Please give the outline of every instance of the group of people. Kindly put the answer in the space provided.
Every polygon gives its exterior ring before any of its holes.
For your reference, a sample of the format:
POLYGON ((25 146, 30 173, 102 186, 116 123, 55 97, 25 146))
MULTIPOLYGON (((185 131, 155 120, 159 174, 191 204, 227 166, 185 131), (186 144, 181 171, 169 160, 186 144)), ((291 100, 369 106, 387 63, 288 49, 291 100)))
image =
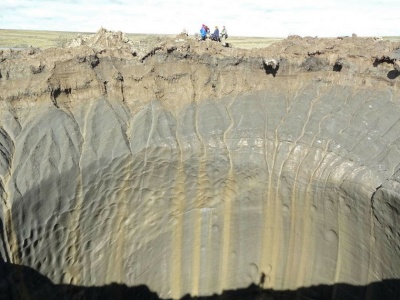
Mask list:
POLYGON ((227 39, 228 37, 227 31, 224 25, 220 35, 220 33, 218 27, 219 26, 215 26, 214 32, 211 35, 210 30, 205 24, 202 24, 202 26, 200 30, 200 39, 198 40, 206 40, 204 39, 209 38, 212 40, 216 41, 221 42, 221 39, 227 39))

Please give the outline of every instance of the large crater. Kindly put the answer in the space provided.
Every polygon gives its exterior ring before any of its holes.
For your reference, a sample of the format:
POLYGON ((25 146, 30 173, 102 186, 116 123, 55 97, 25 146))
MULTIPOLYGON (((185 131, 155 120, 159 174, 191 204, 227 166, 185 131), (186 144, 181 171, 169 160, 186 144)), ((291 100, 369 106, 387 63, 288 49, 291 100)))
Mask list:
MULTIPOLYGON (((161 297, 178 299, 186 294, 206 296, 259 283, 264 289, 291 290, 319 285, 344 284, 362 286, 399 278, 400 274, 400 148, 400 100, 397 57, 400 44, 365 38, 323 39, 292 37, 264 49, 246 50, 227 48, 211 41, 199 42, 186 37, 162 40, 140 47, 124 38, 123 34, 100 30, 95 36, 63 49, 3 51, 0 57, 0 193, 2 200, 0 254, 5 263, 33 268, 56 284, 83 286, 101 286, 116 283, 131 286, 146 285, 161 297), (278 65, 267 63, 272 58, 278 65)), ((382 290, 372 289, 356 299, 379 296, 382 290)), ((343 297, 335 290, 331 299, 343 297)))

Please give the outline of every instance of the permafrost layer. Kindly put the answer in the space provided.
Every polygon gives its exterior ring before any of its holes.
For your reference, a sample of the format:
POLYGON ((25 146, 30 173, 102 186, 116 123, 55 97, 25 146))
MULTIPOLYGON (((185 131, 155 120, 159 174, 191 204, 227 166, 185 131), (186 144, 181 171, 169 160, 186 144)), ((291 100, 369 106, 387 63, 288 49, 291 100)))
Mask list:
MULTIPOLYGON (((252 53, 189 40, 178 40, 162 44, 142 56, 133 51, 87 46, 5 56, 0 65, 1 110, 0 133, 0 189, 2 201, 0 254, 5 261, 32 267, 55 282, 89 286, 119 282, 130 286, 145 284, 164 298, 178 298, 185 294, 208 295, 257 283, 263 278, 265 288, 292 289, 320 284, 344 283, 360 285, 400 277, 399 175, 400 155, 400 101, 397 75, 393 77, 396 58, 380 59, 396 47, 364 39, 366 51, 372 45, 384 54, 377 56, 352 55, 340 49, 355 49, 360 39, 350 39, 341 47, 342 40, 333 41, 333 48, 316 43, 313 47, 327 52, 312 55, 297 50, 305 40, 293 37, 285 42, 296 48, 291 52, 279 52, 272 47, 252 53), (274 74, 263 62, 271 56, 281 64, 274 74), (339 73, 334 70, 339 60, 342 67, 339 73)), ((100 32, 100 39, 110 33, 100 32)))

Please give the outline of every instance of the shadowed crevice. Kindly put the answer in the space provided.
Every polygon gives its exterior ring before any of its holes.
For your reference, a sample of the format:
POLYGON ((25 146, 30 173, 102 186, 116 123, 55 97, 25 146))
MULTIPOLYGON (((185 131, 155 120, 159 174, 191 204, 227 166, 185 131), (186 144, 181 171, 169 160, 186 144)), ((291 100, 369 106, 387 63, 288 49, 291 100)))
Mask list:
POLYGON ((387 77, 390 79, 394 79, 398 77, 399 73, 400 72, 396 70, 392 70, 388 72, 387 77))
POLYGON ((266 74, 269 75, 273 75, 271 76, 275 77, 279 69, 279 63, 277 64, 272 65, 268 64, 266 64, 263 60, 263 67, 265 71, 266 74))
POLYGON ((397 60, 392 58, 391 58, 387 56, 383 56, 380 58, 376 58, 373 63, 373 66, 376 67, 381 64, 385 63, 390 64, 395 64, 393 63, 397 60))
POLYGON ((340 72, 342 70, 343 66, 341 64, 337 63, 335 63, 335 65, 333 67, 333 71, 338 72, 340 72))

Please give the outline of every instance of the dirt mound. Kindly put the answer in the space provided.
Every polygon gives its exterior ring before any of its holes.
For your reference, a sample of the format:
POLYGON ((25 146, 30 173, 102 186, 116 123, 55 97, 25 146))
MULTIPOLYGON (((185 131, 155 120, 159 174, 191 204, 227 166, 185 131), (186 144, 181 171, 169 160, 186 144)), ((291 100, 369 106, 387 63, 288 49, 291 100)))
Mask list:
POLYGON ((105 48, 120 48, 124 47, 129 46, 133 47, 133 43, 126 37, 124 33, 119 31, 117 32, 109 31, 104 28, 100 28, 95 35, 78 35, 78 37, 74 39, 65 46, 68 47, 77 47, 85 45, 92 47, 105 48))
POLYGON ((291 60, 292 62, 299 60, 298 64, 303 64, 304 58, 313 57, 317 57, 327 61, 331 64, 335 64, 338 60, 346 66, 353 64, 359 64, 358 69, 365 69, 365 66, 370 64, 371 60, 382 60, 392 65, 396 66, 395 62, 399 60, 400 43, 396 43, 380 38, 366 37, 348 37, 326 38, 290 36, 286 39, 274 43, 268 47, 255 49, 227 48, 220 43, 209 40, 203 41, 199 41, 184 34, 180 34, 174 37, 168 37, 150 36, 139 41, 132 41, 123 32, 114 32, 101 28, 95 35, 79 36, 68 45, 69 48, 82 46, 86 46, 99 51, 119 50, 119 52, 128 52, 142 61, 148 57, 153 55, 157 52, 164 52, 171 53, 173 52, 184 53, 183 57, 187 57, 195 55, 211 55, 219 57, 256 57, 267 58, 272 57, 279 60, 291 60))

